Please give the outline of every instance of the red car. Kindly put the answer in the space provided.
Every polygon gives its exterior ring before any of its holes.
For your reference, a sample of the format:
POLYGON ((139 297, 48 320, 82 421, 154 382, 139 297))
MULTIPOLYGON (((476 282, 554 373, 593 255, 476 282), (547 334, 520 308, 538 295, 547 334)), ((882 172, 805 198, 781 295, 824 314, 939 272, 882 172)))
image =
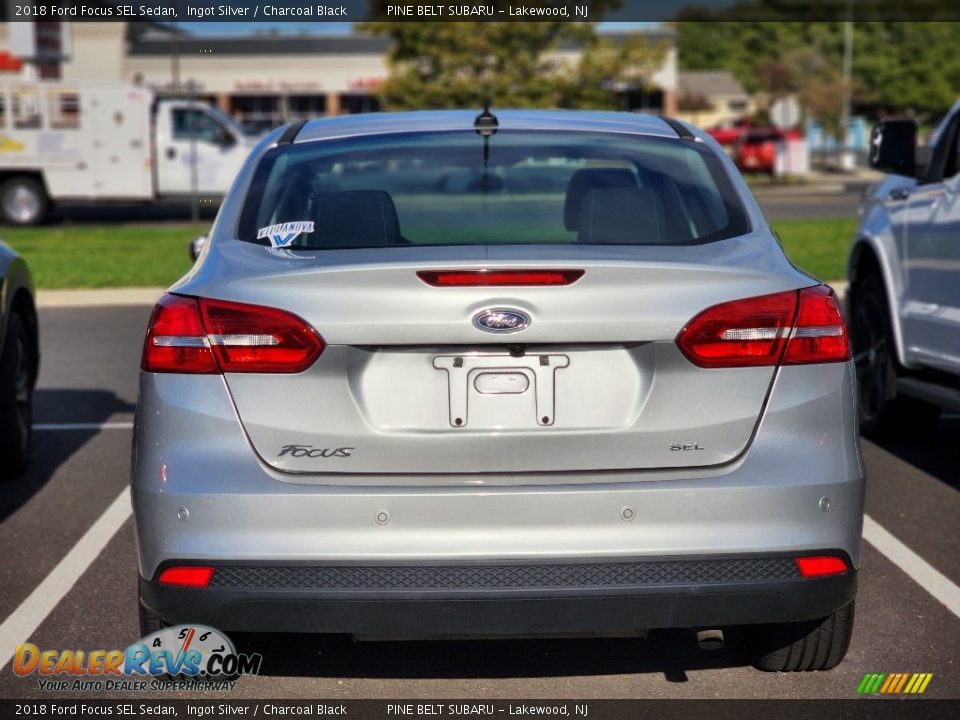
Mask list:
POLYGON ((773 175, 774 171, 778 145, 788 139, 788 134, 776 128, 752 128, 744 132, 737 143, 734 153, 734 159, 741 172, 760 172, 773 175))
POLYGON ((707 133, 723 146, 731 146, 737 143, 743 134, 751 128, 749 119, 743 118, 737 119, 727 119, 708 129, 707 133))

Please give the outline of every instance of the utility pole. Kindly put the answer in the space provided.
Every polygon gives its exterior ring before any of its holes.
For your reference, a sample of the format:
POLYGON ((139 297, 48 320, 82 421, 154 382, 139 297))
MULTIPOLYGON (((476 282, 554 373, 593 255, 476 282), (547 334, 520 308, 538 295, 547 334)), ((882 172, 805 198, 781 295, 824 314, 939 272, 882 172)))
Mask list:
POLYGON ((838 142, 839 163, 841 169, 846 169, 848 153, 846 148, 851 118, 852 92, 852 74, 854 33, 853 12, 854 0, 847 0, 847 19, 843 24, 844 35, 843 40, 843 91, 841 115, 841 137, 837 138, 838 142))

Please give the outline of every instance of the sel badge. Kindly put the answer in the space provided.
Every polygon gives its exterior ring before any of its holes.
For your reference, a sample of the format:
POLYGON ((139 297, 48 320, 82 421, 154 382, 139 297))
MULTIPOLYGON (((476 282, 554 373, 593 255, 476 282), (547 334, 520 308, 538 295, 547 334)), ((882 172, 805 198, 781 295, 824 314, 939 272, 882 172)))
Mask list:
POLYGON ((293 240, 302 233, 310 233, 314 231, 314 223, 311 221, 292 221, 265 227, 258 229, 257 239, 268 237, 271 243, 272 247, 278 248, 290 246, 293 240))

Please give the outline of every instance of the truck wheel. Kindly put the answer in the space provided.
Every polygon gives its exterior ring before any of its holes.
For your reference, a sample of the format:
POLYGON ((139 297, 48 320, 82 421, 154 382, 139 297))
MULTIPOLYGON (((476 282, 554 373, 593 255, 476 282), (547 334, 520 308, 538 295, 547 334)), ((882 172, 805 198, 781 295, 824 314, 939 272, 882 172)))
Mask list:
POLYGON ((4 222, 14 225, 36 225, 43 221, 46 216, 49 205, 49 200, 41 183, 31 177, 16 177, 9 180, 0 187, 0 213, 4 222))
POLYGON ((25 471, 30 462, 32 433, 33 367, 30 338, 25 321, 21 314, 14 310, 8 319, 7 336, 0 357, 0 477, 7 478, 17 477, 25 471))
POLYGON ((825 670, 832 669, 842 661, 848 649, 852 633, 856 604, 852 602, 824 619, 804 622, 761 626, 757 629, 757 642, 759 653, 754 664, 757 669, 769 672, 783 672, 825 670))
POLYGON ((851 341, 857 376, 858 394, 858 414, 861 433, 869 437, 882 437, 898 433, 916 434, 929 429, 939 419, 941 408, 914 398, 896 396, 896 378, 904 371, 898 366, 895 356, 894 343, 883 283, 879 275, 872 273, 864 277, 853 289, 850 305, 851 321, 851 341))

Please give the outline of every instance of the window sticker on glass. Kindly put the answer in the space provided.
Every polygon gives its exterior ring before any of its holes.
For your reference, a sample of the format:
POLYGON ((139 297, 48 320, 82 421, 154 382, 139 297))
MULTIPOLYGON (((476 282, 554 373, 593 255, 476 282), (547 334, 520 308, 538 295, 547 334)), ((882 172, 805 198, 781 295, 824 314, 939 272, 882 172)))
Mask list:
POLYGON ((291 221, 260 228, 258 228, 257 239, 269 238, 272 247, 278 248, 290 246, 294 239, 303 233, 312 233, 314 230, 314 221, 291 221))

